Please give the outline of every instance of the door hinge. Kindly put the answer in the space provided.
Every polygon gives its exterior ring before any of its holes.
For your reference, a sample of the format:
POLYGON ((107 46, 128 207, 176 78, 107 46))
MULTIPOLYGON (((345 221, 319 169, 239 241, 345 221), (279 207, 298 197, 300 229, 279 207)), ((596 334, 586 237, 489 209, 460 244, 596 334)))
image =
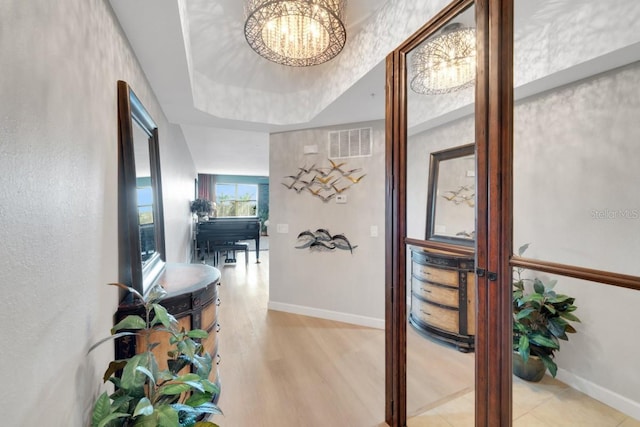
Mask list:
POLYGON ((476 271, 477 276, 480 277, 484 277, 486 271, 485 270, 481 268, 477 268, 476 271))
POLYGON ((488 272, 487 277, 489 281, 497 281, 498 275, 497 273, 493 272, 488 272))

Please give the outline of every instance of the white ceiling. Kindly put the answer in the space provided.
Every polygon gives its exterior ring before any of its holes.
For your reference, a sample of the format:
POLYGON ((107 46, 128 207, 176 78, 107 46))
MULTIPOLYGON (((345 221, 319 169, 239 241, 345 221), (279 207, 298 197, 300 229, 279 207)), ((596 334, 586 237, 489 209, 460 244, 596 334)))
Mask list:
MULTIPOLYGON (((287 67, 267 61, 252 51, 244 38, 244 0, 109 0, 169 122, 181 127, 199 173, 268 175, 268 133, 290 130, 384 119, 384 57, 450 1, 441 0, 348 0, 346 13, 347 43, 342 53, 329 62, 313 67, 287 67)), ((629 3, 624 0, 608 0, 606 5, 599 0, 519 0, 516 4, 516 43, 527 40, 530 34, 541 35, 560 44, 565 40, 554 40, 553 31, 565 32, 583 23, 574 17, 581 17, 592 26, 600 21, 607 22, 605 15, 612 14, 612 20, 623 21, 638 14, 638 2, 629 3)), ((532 76, 536 91, 548 89, 540 76, 532 76)), ((604 26, 607 36, 625 25, 604 26)), ((442 121, 441 117, 431 118, 426 114, 424 120, 433 124, 442 121)), ((576 63, 561 64, 564 71, 575 67, 576 63)), ((607 51, 599 47, 596 36, 597 56, 607 51)), ((599 66, 600 71, 616 64, 610 63, 599 66)), ((552 85, 562 84, 566 79, 555 79, 552 85)), ((432 112, 438 110, 428 106, 425 111, 432 112)))
MULTIPOLYGON (((384 68, 381 56, 363 75, 362 69, 355 69, 348 85, 340 91, 324 91, 321 83, 336 67, 335 60, 315 67, 287 67, 267 61, 252 51, 244 37, 244 0, 109 0, 169 121, 181 126, 199 173, 224 173, 268 174, 268 133, 335 124, 382 119, 384 115, 384 68)), ((348 0, 346 9, 347 51, 355 36, 386 0, 348 0)), ((344 68, 339 72, 348 74, 349 70, 344 68)))

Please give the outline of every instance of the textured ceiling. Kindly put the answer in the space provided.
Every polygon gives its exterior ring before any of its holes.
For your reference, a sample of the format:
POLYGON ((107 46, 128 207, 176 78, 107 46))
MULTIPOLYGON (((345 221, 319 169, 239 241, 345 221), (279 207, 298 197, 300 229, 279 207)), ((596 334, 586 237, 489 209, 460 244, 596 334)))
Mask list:
MULTIPOLYGON (((244 39, 244 0, 109 0, 169 121, 180 126, 191 150, 198 171, 202 173, 223 173, 268 174, 268 133, 380 119, 384 116, 384 57, 447 4, 450 0, 349 0, 346 16, 347 43, 342 53, 329 62, 313 67, 288 67, 269 62, 253 52, 244 39)), ((515 63, 516 96, 526 96, 639 59, 640 31, 628 31, 640 22, 640 2, 588 0, 518 0, 515 4, 515 63)), ((471 95, 455 94, 449 96, 420 98, 409 93, 410 131, 414 132, 472 112, 471 95)), ((463 22, 473 23, 473 14, 468 12, 463 22)))

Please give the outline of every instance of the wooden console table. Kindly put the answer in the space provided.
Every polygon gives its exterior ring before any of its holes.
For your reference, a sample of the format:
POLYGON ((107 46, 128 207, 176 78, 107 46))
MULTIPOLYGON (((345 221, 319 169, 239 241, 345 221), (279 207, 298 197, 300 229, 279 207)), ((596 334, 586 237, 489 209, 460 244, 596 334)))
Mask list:
MULTIPOLYGON (((199 329, 206 330, 209 334, 203 342, 204 349, 210 354, 214 363, 209 379, 220 386, 217 365, 220 360, 217 337, 220 327, 217 321, 218 308, 220 301, 217 288, 220 283, 220 272, 216 268, 201 264, 189 264, 167 263, 165 270, 158 279, 159 283, 169 294, 161 300, 161 304, 176 318, 180 326, 186 330, 199 329)), ((139 342, 139 337, 127 336, 116 340, 116 359, 129 358, 136 354, 143 344, 139 342)), ((122 303, 119 307, 115 317, 117 323, 128 315, 144 315, 144 307, 138 303, 122 303)), ((159 345, 153 351, 156 356, 160 370, 166 368, 166 362, 167 346, 159 345)), ((214 399, 214 404, 219 399, 219 393, 214 399)))
POLYGON ((472 351, 474 347, 475 327, 475 285, 474 258, 442 253, 428 252, 418 248, 411 248, 412 263, 411 274, 411 306, 409 318, 410 324, 420 333, 456 346, 461 351, 465 352, 472 351))

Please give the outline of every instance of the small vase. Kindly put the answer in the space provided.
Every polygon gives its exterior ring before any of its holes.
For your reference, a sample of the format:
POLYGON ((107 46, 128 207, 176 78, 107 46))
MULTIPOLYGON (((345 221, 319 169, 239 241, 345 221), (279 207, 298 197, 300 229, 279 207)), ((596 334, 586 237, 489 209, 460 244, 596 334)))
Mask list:
POLYGON ((520 378, 532 382, 538 382, 542 380, 546 371, 546 367, 540 358, 536 356, 530 355, 526 363, 523 360, 521 356, 518 352, 513 352, 513 373, 520 378))

